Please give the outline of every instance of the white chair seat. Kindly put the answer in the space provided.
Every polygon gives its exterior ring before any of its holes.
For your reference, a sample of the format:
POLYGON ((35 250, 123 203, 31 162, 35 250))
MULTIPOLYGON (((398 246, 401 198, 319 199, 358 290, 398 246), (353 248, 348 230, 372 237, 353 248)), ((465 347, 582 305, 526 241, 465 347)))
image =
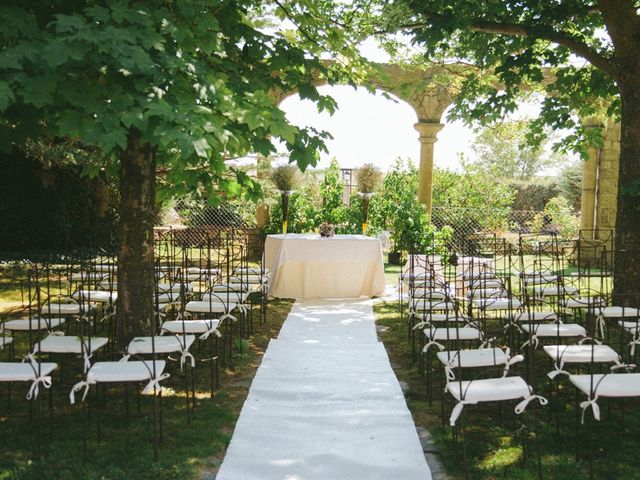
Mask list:
POLYGON ((640 321, 619 321, 618 324, 628 332, 632 334, 639 333, 640 333, 640 321))
MULTIPOLYGON (((41 309, 41 315, 79 315, 81 311, 81 305, 77 303, 52 303, 44 305, 41 309)), ((84 312, 88 311, 91 307, 88 305, 84 305, 84 312)))
POLYGON ((164 293, 159 293, 153 297, 154 301, 154 303, 159 303, 164 304, 176 302, 178 301, 180 297, 180 293, 171 292, 168 292, 164 293))
POLYGON ((154 362, 155 364, 155 373, 156 377, 162 374, 166 364, 165 360, 147 361, 127 361, 97 362, 93 365, 87 374, 87 382, 91 384, 114 382, 139 382, 152 380, 154 372, 154 362))
POLYGON ((473 299, 471 302, 473 306, 481 309, 486 311, 501 310, 517 309, 521 307, 521 303, 519 299, 515 298, 483 298, 479 299, 473 299))
POLYGON ((12 344, 13 342, 13 338, 8 336, 0 336, 0 349, 1 349, 12 344))
POLYGON ((114 303, 117 299, 117 292, 114 292, 102 290, 79 290, 72 295, 72 298, 78 301, 98 303, 114 303))
POLYGON ((236 280, 241 283, 252 285, 256 284, 261 285, 268 283, 268 277, 263 275, 250 274, 246 275, 237 275, 231 278, 236 280))
POLYGON ((203 301, 189 301, 185 306, 185 311, 192 313, 218 313, 223 314, 231 311, 237 307, 235 303, 224 304, 226 303, 203 301))
POLYGON ((108 342, 108 338, 104 337, 94 337, 82 339, 76 336, 54 335, 49 335, 48 337, 34 344, 33 353, 65 353, 78 354, 85 353, 90 354, 106 346, 108 342))
POLYGON ((7 321, 0 325, 0 329, 8 331, 28 331, 51 330, 61 326, 66 322, 64 318, 55 318, 45 318, 19 319, 7 321))
POLYGON ((550 311, 537 311, 533 312, 523 312, 517 313, 511 316, 511 320, 514 322, 524 322, 522 321, 534 322, 555 321, 558 319, 558 315, 554 312, 550 311))
POLYGON ((586 332, 585 328, 577 324, 552 323, 550 324, 521 324, 520 327, 525 333, 539 337, 582 337, 586 336, 586 332))
POLYGON ((241 268, 237 268, 233 270, 233 274, 236 275, 246 274, 265 275, 269 275, 270 271, 268 268, 253 267, 249 267, 247 268, 243 267, 241 268))
POLYGON ((188 350, 195 340, 195 335, 181 335, 172 335, 149 337, 136 337, 131 341, 127 347, 127 353, 131 355, 137 355, 151 354, 155 351, 156 354, 179 353, 188 350))
POLYGON ((252 284, 253 285, 245 284, 238 282, 231 282, 229 283, 214 285, 210 288, 210 292, 221 292, 232 291, 250 293, 260 290, 260 285, 252 284))
POLYGON ((213 268, 201 267, 189 267, 185 270, 189 273, 211 274, 211 275, 215 274, 219 274, 221 271, 221 269, 212 267, 213 268))
POLYGON ((485 289, 497 289, 505 287, 503 281, 497 278, 492 279, 476 279, 468 282, 466 286, 470 289, 478 289, 476 288, 485 289))
POLYGON ((573 286, 557 287, 558 286, 539 287, 537 286, 533 288, 533 295, 537 297, 561 296, 568 295, 576 295, 578 292, 578 288, 573 286))
POLYGON ((424 335, 433 341, 452 340, 477 340, 482 339, 482 334, 480 330, 473 327, 465 327, 455 328, 452 327, 448 328, 440 328, 424 329, 424 335))
POLYGON ((534 285, 540 285, 552 283, 556 283, 559 279, 558 275, 548 274, 550 273, 534 272, 520 272, 520 277, 523 278, 525 285, 529 286, 534 285))
POLYGON ((525 398, 531 395, 532 391, 531 387, 519 376, 510 377, 483 379, 468 381, 452 381, 447 385, 447 389, 452 396, 458 401, 462 400, 466 403, 474 404, 483 402, 504 401, 525 398))
POLYGON ((617 373, 615 374, 595 374, 592 376, 587 374, 575 375, 570 375, 569 379, 574 386, 587 395, 591 397, 634 397, 640 396, 640 373, 617 373), (591 395, 592 386, 594 390, 594 396, 591 395))
POLYGON ((70 276, 70 280, 76 282, 95 282, 99 280, 103 280, 108 279, 109 275, 105 273, 95 272, 85 272, 81 273, 72 273, 70 276))
POLYGON ((560 301, 560 305, 565 308, 574 309, 586 308, 595 307, 599 307, 603 305, 603 300, 599 298, 593 297, 578 297, 576 298, 571 298, 560 301))
POLYGON ((640 318, 640 309, 633 307, 607 306, 600 308, 600 315, 605 318, 640 318))
POLYGON ((469 349, 453 351, 443 351, 437 353, 437 358, 443 365, 447 365, 456 368, 464 368, 485 367, 499 365, 504 365, 509 361, 509 357, 506 352, 499 348, 481 348, 479 349, 469 349))
POLYGON ((500 378, 483 379, 470 381, 450 381, 447 385, 447 390, 458 402, 453 409, 449 421, 451 426, 455 425, 456 421, 466 404, 475 404, 485 402, 495 402, 522 399, 514 408, 515 414, 521 414, 532 400, 537 400, 542 406, 548 403, 547 399, 538 395, 534 395, 531 387, 520 377, 502 377, 500 378))
POLYGON ((211 294, 204 292, 200 301, 218 303, 244 303, 247 298, 248 298, 249 294, 245 292, 229 291, 222 291, 211 294))
POLYGON ((92 267, 92 271, 103 273, 117 273, 117 265, 115 264, 97 264, 92 267))
POLYGON ((409 293, 408 297, 414 301, 427 300, 427 301, 440 300, 444 300, 449 296, 449 292, 442 289, 419 288, 417 289, 412 289, 409 293))
POLYGON ((181 293, 184 288, 185 293, 192 290, 192 285, 187 283, 188 284, 174 283, 158 283, 157 286, 158 292, 163 293, 181 293))
POLYGON ((609 345, 547 345, 543 347, 544 352, 555 362, 584 364, 593 362, 596 363, 616 363, 620 361, 620 356, 609 345))
POLYGON ((467 298, 472 299, 494 298, 498 298, 502 295, 508 294, 504 288, 474 288, 467 291, 467 298))
POLYGON ((455 310, 455 305, 451 302, 444 300, 435 300, 431 301, 427 299, 413 299, 409 301, 409 308, 415 311, 422 312, 426 311, 439 310, 455 310))
POLYGON ((86 379, 75 384, 70 393, 70 403, 75 403, 75 393, 84 390, 82 400, 84 400, 88 392, 90 385, 94 385, 98 383, 111 383, 148 382, 144 388, 143 393, 148 394, 162 391, 161 381, 169 377, 169 373, 163 373, 166 364, 165 360, 147 361, 122 361, 100 362, 96 362, 87 373, 86 379))
POLYGON ((207 334, 206 337, 202 336, 199 338, 204 339, 209 336, 209 334, 214 333, 217 331, 221 323, 219 319, 201 319, 197 320, 179 320, 167 321, 163 323, 161 329, 169 333, 180 334, 184 333, 189 334, 207 334))
POLYGON ((428 270, 421 270, 417 269, 412 272, 408 271, 400 274, 398 274, 398 278, 404 281, 417 280, 428 280, 432 278, 437 277, 437 275, 428 270))
POLYGON ((456 316, 451 314, 443 313, 432 313, 428 312, 421 316, 423 320, 429 322, 459 322, 468 323, 470 320, 470 318, 466 316, 460 316, 462 315, 456 316))
POLYGON ((0 382, 23 382, 34 381, 38 378, 38 374, 41 377, 50 375, 52 371, 57 368, 57 364, 50 362, 35 363, 25 362, 0 362, 0 382))

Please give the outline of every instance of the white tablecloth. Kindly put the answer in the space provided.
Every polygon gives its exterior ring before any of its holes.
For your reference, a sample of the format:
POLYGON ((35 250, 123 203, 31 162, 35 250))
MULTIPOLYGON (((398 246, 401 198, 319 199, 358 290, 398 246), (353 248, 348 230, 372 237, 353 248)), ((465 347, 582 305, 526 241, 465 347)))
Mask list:
POLYGON ((265 265, 272 273, 270 292, 272 296, 282 298, 350 298, 381 295, 384 291, 385 284, 382 250, 379 239, 358 235, 337 235, 332 238, 323 238, 316 234, 288 234, 286 235, 268 235, 265 245, 265 265))

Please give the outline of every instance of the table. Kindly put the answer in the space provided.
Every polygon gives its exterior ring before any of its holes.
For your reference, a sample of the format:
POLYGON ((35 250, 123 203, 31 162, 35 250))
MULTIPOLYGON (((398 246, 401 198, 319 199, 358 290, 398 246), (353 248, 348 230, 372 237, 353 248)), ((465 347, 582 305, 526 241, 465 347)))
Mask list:
POLYGON ((382 249, 379 239, 358 235, 336 235, 331 238, 323 238, 316 234, 268 235, 265 242, 264 265, 273 274, 270 283, 270 295, 280 298, 356 298, 364 295, 370 297, 380 295, 384 292, 385 283, 382 249))

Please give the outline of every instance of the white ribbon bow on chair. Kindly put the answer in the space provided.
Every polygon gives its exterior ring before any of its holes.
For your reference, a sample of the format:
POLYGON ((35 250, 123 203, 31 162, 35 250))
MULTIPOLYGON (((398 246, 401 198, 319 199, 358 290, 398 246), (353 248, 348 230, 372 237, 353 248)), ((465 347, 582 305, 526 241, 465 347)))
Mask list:
POLYGON ((586 410, 591 406, 595 420, 600 421, 600 409, 597 403, 598 398, 597 396, 592 399, 587 400, 580 403, 580 407, 582 408, 582 412, 581 421, 584 425, 584 419, 586 410))
POLYGON ((423 348, 422 353, 427 353, 431 346, 434 345, 441 351, 443 351, 445 347, 441 344, 434 340, 430 340, 423 348))
POLYGON ((142 392, 144 394, 149 394, 153 392, 153 391, 162 392, 162 387, 160 384, 160 382, 170 377, 170 374, 165 372, 158 377, 151 379, 147 385, 144 388, 142 392))
POLYGON ((545 397, 538 395, 530 395, 525 397, 522 401, 518 403, 514 409, 514 412, 519 415, 524 412, 530 402, 534 400, 538 400, 541 405, 547 405, 548 401, 545 397))
POLYGON ((463 409, 465 405, 473 405, 477 404, 477 402, 473 402, 462 400, 460 400, 454 407, 450 416, 449 422, 451 427, 455 426, 455 424, 457 420, 461 414, 463 409))
POLYGON ((49 389, 52 383, 51 378, 48 374, 43 376, 38 376, 33 382, 30 387, 26 397, 28 401, 32 399, 37 399, 39 392, 39 385, 42 384, 45 388, 49 389))
POLYGON ((82 401, 84 402, 88 393, 91 384, 87 381, 80 381, 73 386, 70 392, 70 402, 71 404, 75 404, 75 393, 78 392, 84 388, 84 392, 82 396, 82 401))

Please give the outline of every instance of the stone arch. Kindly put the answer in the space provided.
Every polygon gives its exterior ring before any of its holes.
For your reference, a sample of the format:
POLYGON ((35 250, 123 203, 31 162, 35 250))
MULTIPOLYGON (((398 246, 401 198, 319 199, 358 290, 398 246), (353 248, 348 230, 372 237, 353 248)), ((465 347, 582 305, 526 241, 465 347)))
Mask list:
MULTIPOLYGON (((435 67, 424 68, 391 64, 374 63, 366 80, 362 82, 362 86, 379 89, 394 95, 412 107, 418 119, 414 126, 418 133, 418 139, 420 143, 419 181, 419 200, 425 207, 426 213, 431 213, 432 199, 432 187, 434 156, 434 145, 437 140, 437 134, 443 129, 442 116, 446 109, 452 104, 457 92, 456 84, 450 80, 452 72, 465 68, 461 66, 435 67)), ((297 92, 273 92, 272 95, 278 104, 297 92)), ((320 86, 326 84, 326 80, 319 78, 315 85, 320 86)))
MULTIPOLYGON (((426 213, 431 213, 434 155, 434 146, 438 134, 443 128, 442 118, 445 111, 453 102, 459 91, 458 79, 462 79, 467 66, 458 64, 425 67, 378 63, 373 63, 370 73, 362 85, 382 90, 394 95, 408 104, 414 109, 418 120, 413 126, 417 130, 420 147, 419 178, 419 200, 425 207, 426 213)), ((588 230, 615 229, 619 156, 620 146, 620 126, 612 121, 603 121, 586 120, 585 124, 593 128, 601 128, 604 142, 603 148, 591 148, 588 161, 584 162, 581 210, 582 228, 588 230)), ((278 104, 297 92, 272 92, 278 104)), ((327 84, 326 80, 318 77, 317 86, 327 84)))

